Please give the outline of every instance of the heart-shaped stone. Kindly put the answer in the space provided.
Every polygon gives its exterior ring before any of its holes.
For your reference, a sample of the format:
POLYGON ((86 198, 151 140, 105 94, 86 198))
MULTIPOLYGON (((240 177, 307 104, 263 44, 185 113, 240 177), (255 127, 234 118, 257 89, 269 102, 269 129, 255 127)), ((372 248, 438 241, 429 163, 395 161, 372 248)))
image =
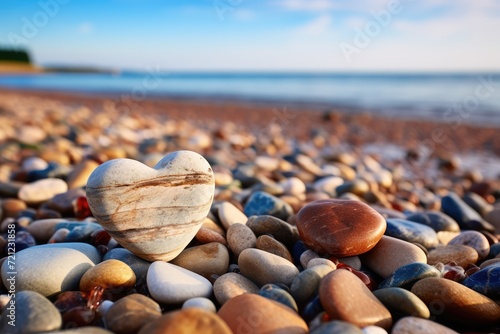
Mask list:
POLYGON ((126 159, 117 159, 106 162, 94 170, 88 180, 86 190, 90 208, 96 219, 117 242, 141 258, 151 261, 161 260, 168 261, 174 258, 184 249, 197 233, 209 211, 213 200, 215 187, 213 171, 208 162, 200 154, 190 151, 177 151, 167 155, 152 168, 134 160, 126 159))

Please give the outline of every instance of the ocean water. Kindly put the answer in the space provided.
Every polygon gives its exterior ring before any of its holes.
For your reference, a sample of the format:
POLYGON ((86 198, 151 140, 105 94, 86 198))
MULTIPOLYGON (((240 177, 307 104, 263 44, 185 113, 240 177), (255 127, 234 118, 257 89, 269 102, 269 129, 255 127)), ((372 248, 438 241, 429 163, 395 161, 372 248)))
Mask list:
POLYGON ((83 74, 55 73, 43 75, 0 76, 0 87, 36 90, 52 90, 78 92, 123 94, 139 100, 150 97, 200 98, 271 102, 286 106, 296 104, 306 104, 325 109, 336 108, 353 112, 371 111, 400 117, 419 118, 430 118, 445 122, 452 122, 459 118, 464 122, 494 124, 500 126, 500 73, 437 74, 433 73, 423 74, 313 73, 160 73, 153 71, 140 72, 123 72, 118 74, 96 73, 83 74))

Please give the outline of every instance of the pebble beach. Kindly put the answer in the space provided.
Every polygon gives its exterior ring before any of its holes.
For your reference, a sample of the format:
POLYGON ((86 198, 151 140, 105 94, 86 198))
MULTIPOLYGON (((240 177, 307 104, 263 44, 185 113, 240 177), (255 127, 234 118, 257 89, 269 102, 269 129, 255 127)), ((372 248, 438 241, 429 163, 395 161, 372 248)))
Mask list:
POLYGON ((314 333, 396 333, 500 333, 500 143, 497 126, 459 123, 377 116, 368 112, 348 113, 333 108, 317 109, 296 105, 152 98, 129 100, 116 96, 0 89, 0 333, 314 333))

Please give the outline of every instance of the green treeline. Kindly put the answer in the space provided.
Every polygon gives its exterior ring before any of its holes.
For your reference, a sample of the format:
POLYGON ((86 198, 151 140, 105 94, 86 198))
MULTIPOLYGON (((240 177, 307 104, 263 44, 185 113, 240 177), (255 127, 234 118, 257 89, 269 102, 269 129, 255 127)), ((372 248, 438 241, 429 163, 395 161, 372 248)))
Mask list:
POLYGON ((8 61, 25 63, 30 64, 31 62, 29 54, 26 51, 22 50, 18 50, 2 48, 0 46, 0 61, 8 61))

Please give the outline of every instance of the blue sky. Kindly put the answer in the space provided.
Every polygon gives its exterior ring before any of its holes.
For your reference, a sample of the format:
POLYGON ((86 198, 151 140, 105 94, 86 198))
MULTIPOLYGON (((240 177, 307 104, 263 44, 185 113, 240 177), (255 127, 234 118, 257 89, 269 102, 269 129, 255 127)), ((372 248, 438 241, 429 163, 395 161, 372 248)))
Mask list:
POLYGON ((37 64, 85 65, 140 70, 148 67, 163 70, 192 70, 215 71, 223 70, 304 71, 500 71, 500 0, 403 0, 399 1, 383 0, 267 0, 166 0, 36 0, 1 0, 0 5, 0 45, 21 45, 29 49, 37 64))

